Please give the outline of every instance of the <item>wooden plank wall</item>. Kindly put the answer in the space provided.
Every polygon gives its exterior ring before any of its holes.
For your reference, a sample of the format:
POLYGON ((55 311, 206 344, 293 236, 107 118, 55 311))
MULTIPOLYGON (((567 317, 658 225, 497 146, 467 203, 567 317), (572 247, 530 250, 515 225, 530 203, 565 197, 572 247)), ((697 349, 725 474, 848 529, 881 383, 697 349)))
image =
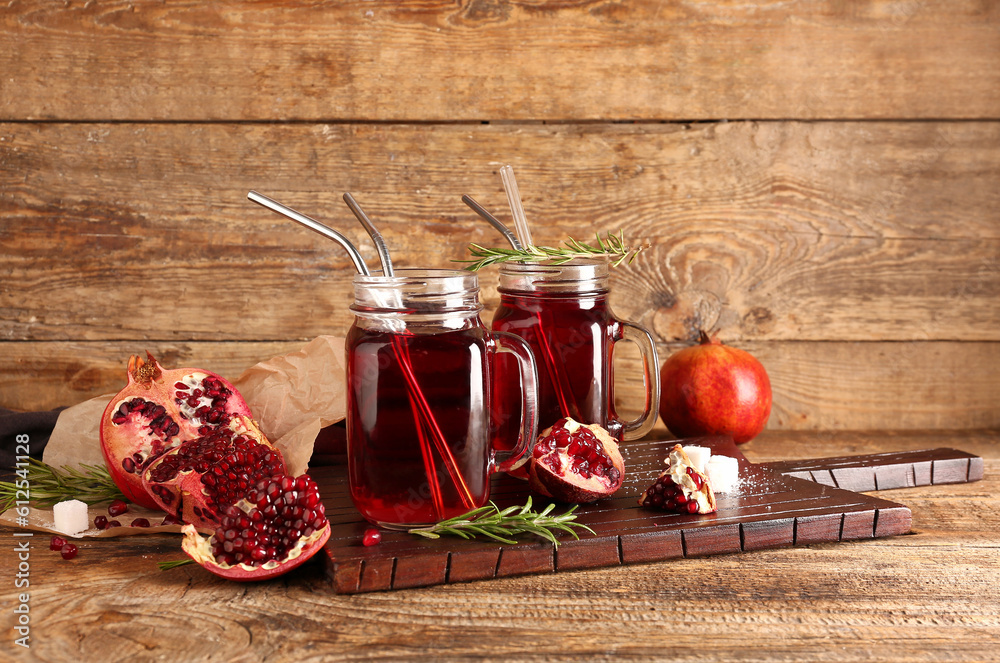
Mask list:
MULTIPOLYGON (((501 243, 459 200, 465 192, 508 219, 498 166, 513 164, 538 244, 617 229, 653 248, 613 276, 613 305, 620 315, 649 326, 663 355, 693 340, 699 327, 720 329, 722 338, 761 357, 776 391, 771 429, 1000 428, 1000 2, 952 0, 784 3, 461 0, 457 2, 13 2, 0 7, 0 406, 27 410, 66 405, 119 388, 127 355, 148 348, 171 364, 201 365, 234 376, 256 361, 298 346, 318 334, 343 334, 349 324, 351 266, 337 246, 246 201, 254 188, 343 229, 374 264, 376 256, 340 198, 350 190, 377 221, 401 265, 446 267, 470 242, 501 243)), ((495 270, 481 274, 487 307, 496 306, 495 270)), ((625 380, 618 397, 626 411, 637 399, 636 385, 625 380)))

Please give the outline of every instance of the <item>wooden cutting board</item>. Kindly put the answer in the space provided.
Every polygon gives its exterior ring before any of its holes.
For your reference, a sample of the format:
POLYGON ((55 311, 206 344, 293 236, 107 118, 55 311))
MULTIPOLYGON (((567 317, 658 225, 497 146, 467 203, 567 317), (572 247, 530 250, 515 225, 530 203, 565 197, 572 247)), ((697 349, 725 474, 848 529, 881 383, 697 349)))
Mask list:
MULTIPOLYGON (((580 541, 564 534, 558 547, 540 539, 527 537, 516 545, 499 544, 486 539, 464 540, 452 536, 430 541, 407 533, 383 531, 382 543, 367 548, 361 544, 363 531, 369 526, 351 504, 345 465, 322 467, 310 471, 321 490, 333 531, 326 547, 327 574, 336 593, 354 593, 407 588, 518 575, 600 567, 817 543, 892 536, 910 531, 911 509, 901 504, 855 492, 944 483, 957 483, 982 479, 983 459, 960 451, 946 449, 761 464, 749 463, 729 437, 686 439, 683 443, 710 446, 714 453, 738 458, 742 487, 730 495, 717 495, 718 512, 706 515, 679 515, 640 507, 635 500, 664 468, 663 460, 676 440, 634 442, 623 445, 627 479, 615 497, 578 508, 578 521, 590 527, 596 534, 581 533, 580 541)), ((493 479, 491 499, 501 508, 524 503, 529 495, 526 483, 501 474, 493 479)), ((549 502, 533 495, 534 505, 540 510, 549 502)), ((557 504, 556 514, 566 508, 557 504)))

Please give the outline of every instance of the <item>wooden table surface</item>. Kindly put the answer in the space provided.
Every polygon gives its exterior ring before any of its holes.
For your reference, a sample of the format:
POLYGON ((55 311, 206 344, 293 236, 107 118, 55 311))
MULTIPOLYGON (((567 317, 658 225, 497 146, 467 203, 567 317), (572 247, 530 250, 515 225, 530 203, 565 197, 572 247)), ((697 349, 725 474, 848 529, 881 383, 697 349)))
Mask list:
POLYGON ((1 528, 4 583, 4 649, 20 660, 69 661, 221 660, 232 661, 409 660, 425 655, 434 660, 485 658, 493 660, 904 660, 908 661, 997 660, 1000 625, 1000 431, 922 432, 767 432, 741 449, 754 462, 950 447, 984 457, 985 479, 976 483, 919 487, 878 493, 913 509, 912 534, 891 538, 820 545, 359 595, 339 596, 331 591, 318 560, 277 580, 254 584, 227 583, 194 565, 161 572, 155 562, 181 558, 178 536, 157 535, 82 541, 78 558, 67 562, 48 550, 48 536, 35 536, 30 562, 31 650, 26 652, 12 643, 15 561, 13 529, 1 528))

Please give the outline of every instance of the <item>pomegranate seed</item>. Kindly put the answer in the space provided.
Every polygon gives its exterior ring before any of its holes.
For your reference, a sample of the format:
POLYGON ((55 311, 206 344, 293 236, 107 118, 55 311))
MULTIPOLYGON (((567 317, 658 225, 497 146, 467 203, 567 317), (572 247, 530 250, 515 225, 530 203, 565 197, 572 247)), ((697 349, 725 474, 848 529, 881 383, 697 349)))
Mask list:
POLYGON ((109 505, 108 510, 108 514, 113 517, 126 513, 128 510, 128 506, 126 502, 120 499, 114 499, 109 505))
POLYGON ((136 518, 131 522, 131 527, 144 527, 142 528, 150 527, 150 523, 148 519, 144 518, 136 518))
POLYGON ((97 515, 94 520, 94 524, 97 529, 103 530, 107 528, 109 522, 107 517, 103 515, 97 515))
POLYGON ((63 545, 67 543, 65 539, 61 537, 57 536, 52 536, 50 543, 50 550, 56 551, 61 549, 63 545))
POLYGON ((112 520, 108 522, 107 529, 109 529, 115 527, 120 527, 122 526, 120 521, 116 520, 112 520))
POLYGON ((74 558, 77 554, 77 546, 71 543, 65 543, 60 550, 61 555, 64 560, 69 560, 74 558))

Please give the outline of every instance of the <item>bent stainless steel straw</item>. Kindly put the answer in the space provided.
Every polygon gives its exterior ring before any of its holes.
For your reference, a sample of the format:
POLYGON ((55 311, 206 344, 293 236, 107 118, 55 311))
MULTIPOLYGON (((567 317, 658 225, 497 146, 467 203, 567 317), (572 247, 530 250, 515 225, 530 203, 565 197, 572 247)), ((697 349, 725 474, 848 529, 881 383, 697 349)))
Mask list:
POLYGON ((523 247, 514 233, 498 219, 471 197, 467 195, 463 195, 461 199, 468 206, 475 211, 478 215, 489 223, 503 235, 511 245, 513 249, 520 251, 523 247))
POLYGON ((370 276, 370 271, 359 251, 344 235, 320 222, 282 204, 258 192, 251 190, 247 197, 252 201, 292 220, 322 235, 339 243, 349 254, 358 272, 363 275, 370 276))
POLYGON ((374 243, 383 268, 383 275, 387 277, 394 277, 394 272, 388 248, 381 234, 370 219, 350 193, 344 193, 343 197, 346 203, 368 233, 374 243))

